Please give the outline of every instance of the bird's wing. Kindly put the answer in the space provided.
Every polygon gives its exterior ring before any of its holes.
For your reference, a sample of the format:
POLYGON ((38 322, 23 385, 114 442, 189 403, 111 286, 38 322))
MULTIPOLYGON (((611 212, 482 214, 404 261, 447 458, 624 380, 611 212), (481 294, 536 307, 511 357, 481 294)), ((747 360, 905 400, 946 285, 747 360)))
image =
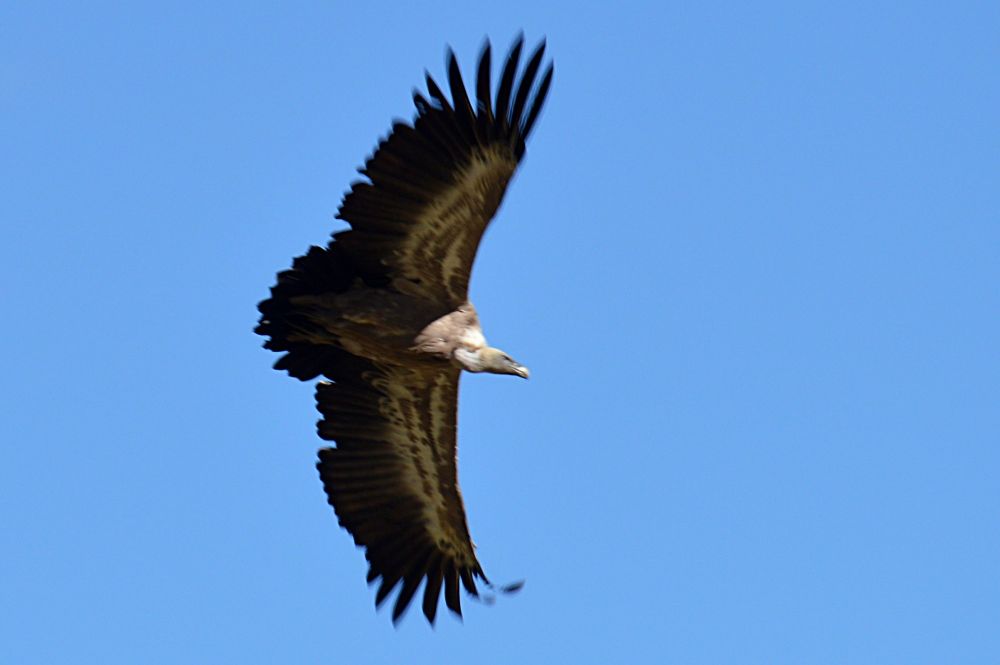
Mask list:
POLYGON ((459 582, 473 595, 478 595, 475 578, 486 579, 474 552, 457 479, 456 452, 456 418, 459 371, 446 365, 439 369, 383 368, 356 358, 353 373, 341 362, 336 383, 319 383, 317 390, 318 408, 323 417, 318 426, 320 437, 336 442, 336 447, 320 449, 318 467, 326 492, 342 526, 352 534, 357 545, 366 548, 369 584, 381 578, 375 601, 378 607, 401 581, 402 586, 393 608, 393 622, 397 621, 411 601, 421 582, 426 579, 422 607, 427 619, 433 624, 442 587, 448 608, 461 617, 459 582))
POLYGON ((537 88, 531 91, 544 54, 544 41, 533 52, 520 77, 516 74, 524 39, 519 36, 506 59, 495 99, 491 100, 490 47, 487 42, 479 60, 474 102, 470 103, 454 53, 448 52, 448 79, 452 97, 450 101, 430 76, 426 77, 429 99, 415 91, 416 118, 412 125, 399 121, 359 172, 370 180, 354 183, 338 211, 338 217, 348 222, 352 229, 336 233, 331 244, 339 244, 369 285, 382 285, 398 280, 448 309, 466 301, 470 272, 480 240, 497 208, 525 150, 525 142, 540 112, 554 72, 550 63, 537 88))

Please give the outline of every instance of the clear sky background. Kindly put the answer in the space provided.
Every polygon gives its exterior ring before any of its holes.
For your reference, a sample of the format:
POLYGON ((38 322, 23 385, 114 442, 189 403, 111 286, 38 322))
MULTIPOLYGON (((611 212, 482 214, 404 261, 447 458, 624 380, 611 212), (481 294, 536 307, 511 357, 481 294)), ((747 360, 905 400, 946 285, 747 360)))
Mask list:
POLYGON ((3 458, 0 471, 0 661, 6 663, 997 663, 1000 641, 1000 3, 451 3, 4 3, 0 12, 0 153, 3 458), (486 572, 499 583, 526 578, 525 590, 490 607, 467 601, 464 625, 443 612, 432 630, 414 608, 396 630, 364 581, 366 563, 327 505, 315 469, 313 388, 277 373, 252 328, 275 274, 310 245, 326 242, 341 195, 392 119, 412 117, 411 92, 426 68, 441 79, 445 44, 454 46, 468 79, 485 36, 501 54, 522 27, 530 44, 545 34, 556 71, 550 99, 474 270, 472 290, 490 340, 532 367, 532 380, 477 375, 462 382, 460 472, 472 530, 486 572))

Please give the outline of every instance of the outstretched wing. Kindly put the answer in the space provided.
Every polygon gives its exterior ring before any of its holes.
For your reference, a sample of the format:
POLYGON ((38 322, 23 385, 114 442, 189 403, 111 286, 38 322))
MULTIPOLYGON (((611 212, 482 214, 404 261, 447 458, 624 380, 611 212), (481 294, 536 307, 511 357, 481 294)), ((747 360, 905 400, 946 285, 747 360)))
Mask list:
POLYGON ((429 98, 414 92, 417 116, 412 126, 398 121, 361 170, 370 182, 355 182, 340 207, 337 217, 348 222, 352 229, 335 234, 333 242, 343 249, 370 285, 380 285, 399 280, 447 310, 466 301, 470 272, 480 240, 497 208, 525 150, 525 144, 545 100, 553 74, 551 63, 533 93, 532 88, 546 48, 543 41, 533 52, 520 78, 516 75, 524 38, 517 38, 506 59, 494 102, 491 98, 489 42, 484 46, 477 69, 475 107, 470 103, 454 53, 448 52, 448 77, 452 100, 448 100, 429 74, 426 78, 429 98))
POLYGON ((396 586, 403 583, 391 614, 394 622, 404 613, 422 581, 426 580, 422 607, 427 619, 433 624, 442 587, 448 608, 461 617, 459 580, 470 594, 477 595, 475 578, 486 579, 474 551, 457 482, 456 451, 456 417, 459 371, 449 367, 439 370, 395 368, 386 369, 358 360, 353 376, 339 371, 336 383, 319 383, 317 390, 318 407, 323 417, 318 426, 320 437, 337 442, 337 447, 320 449, 318 467, 328 498, 342 525, 352 534, 357 545, 366 547, 369 584, 381 578, 375 601, 379 607, 396 586))

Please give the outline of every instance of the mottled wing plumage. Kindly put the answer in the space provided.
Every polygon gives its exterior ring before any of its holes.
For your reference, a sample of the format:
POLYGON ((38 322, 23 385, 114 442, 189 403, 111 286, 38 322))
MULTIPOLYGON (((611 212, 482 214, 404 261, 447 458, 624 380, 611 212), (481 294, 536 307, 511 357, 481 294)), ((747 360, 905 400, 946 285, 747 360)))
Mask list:
POLYGON ((461 579, 469 592, 476 595, 475 577, 486 579, 473 550, 457 480, 455 449, 458 370, 431 371, 402 368, 379 369, 373 366, 352 379, 318 384, 316 401, 323 417, 318 426, 320 437, 337 442, 337 447, 320 450, 318 467, 327 495, 341 523, 366 550, 370 583, 382 579, 375 600, 379 606, 397 585, 402 585, 393 610, 393 621, 397 620, 409 604, 421 580, 427 580, 422 608, 429 621, 434 622, 440 589, 445 586, 447 607, 461 616, 458 583, 461 579))
POLYGON ((350 223, 352 229, 335 234, 335 242, 345 249, 369 283, 380 284, 403 278, 426 297, 452 308, 467 300, 469 276, 481 237, 497 209, 525 149, 525 141, 546 96, 553 72, 551 64, 532 96, 532 89, 544 52, 544 42, 535 50, 520 81, 514 80, 523 41, 519 38, 507 58, 494 106, 490 102, 490 46, 485 45, 477 72, 475 109, 470 103, 454 53, 448 53, 448 79, 452 100, 448 99, 431 77, 427 75, 428 98, 414 92, 417 116, 412 126, 399 122, 360 171, 370 182, 355 182, 338 212, 338 217, 350 223))

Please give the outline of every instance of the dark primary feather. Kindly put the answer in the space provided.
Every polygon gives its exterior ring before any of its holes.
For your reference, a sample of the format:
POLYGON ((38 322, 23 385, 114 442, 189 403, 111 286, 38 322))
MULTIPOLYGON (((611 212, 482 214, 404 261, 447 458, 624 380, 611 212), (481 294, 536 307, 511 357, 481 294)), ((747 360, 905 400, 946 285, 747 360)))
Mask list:
POLYGON ((531 56, 519 83, 516 94, 514 104, 511 111, 510 122, 513 129, 513 134, 516 135, 520 133, 522 114, 533 84, 535 76, 544 54, 545 44, 544 39, 536 49, 531 56))
MULTIPOLYGON (((413 92, 416 116, 411 124, 398 121, 359 171, 365 179, 353 184, 336 215, 351 227, 336 234, 325 248, 313 247, 279 275, 270 297, 259 305, 261 320, 255 331, 269 338, 264 347, 283 354, 274 366, 303 381, 323 376, 332 381, 317 385, 318 435, 336 446, 320 450, 317 467, 330 503, 369 561, 368 582, 377 583, 376 604, 381 605, 398 589, 391 616, 396 622, 423 586, 422 611, 433 624, 442 593, 449 610, 461 617, 460 587, 477 596, 476 579, 487 582, 474 551, 457 482, 455 426, 459 372, 448 364, 436 369, 397 366, 383 358, 363 358, 346 351, 314 315, 314 301, 365 289, 391 293, 398 278, 410 280, 430 304, 445 314, 466 301, 469 274, 479 241, 502 198, 548 92, 552 76, 551 64, 538 87, 533 89, 544 51, 544 41, 532 54, 521 78, 516 75, 524 38, 519 35, 504 60, 494 101, 491 105, 491 53, 488 41, 482 49, 476 72, 474 106, 466 90, 456 58, 449 50, 446 63, 450 100, 428 73, 427 96, 413 92), (443 427, 431 428, 431 413, 443 427), (452 201, 450 212, 435 206, 452 201)), ((325 317, 339 315, 327 309, 325 317)))
POLYGON ((508 132, 510 127, 509 114, 509 106, 515 74, 523 45, 523 34, 517 38, 506 59, 497 94, 497 101, 495 107, 495 114, 497 121, 494 127, 493 138, 499 138, 508 132))
POLYGON ((477 102, 477 132, 481 140, 485 141, 489 139, 488 128, 493 119, 491 99, 490 74, 491 60, 490 45, 487 41, 481 54, 477 74, 476 94, 477 102))
POLYGON ((545 74, 536 94, 528 115, 521 128, 521 134, 526 136, 530 133, 539 114, 551 83, 554 71, 552 63, 547 69, 545 74))
POLYGON ((471 146, 479 143, 475 130, 475 119, 456 58, 453 52, 449 48, 448 55, 448 76, 455 114, 465 139, 471 146))

